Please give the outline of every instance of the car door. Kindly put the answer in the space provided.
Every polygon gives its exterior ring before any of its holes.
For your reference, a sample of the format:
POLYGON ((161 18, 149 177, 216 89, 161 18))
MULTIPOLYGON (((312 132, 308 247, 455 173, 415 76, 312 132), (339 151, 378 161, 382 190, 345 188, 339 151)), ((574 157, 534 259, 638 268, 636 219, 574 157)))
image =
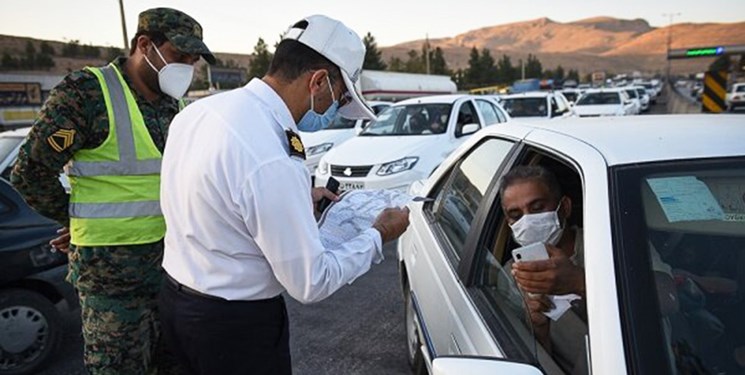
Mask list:
POLYGON ((423 342, 430 358, 443 355, 488 353, 492 355, 501 356, 475 312, 460 277, 457 273, 469 245, 471 233, 478 232, 475 219, 489 185, 498 176, 502 165, 507 162, 515 145, 514 141, 501 138, 487 138, 478 144, 454 163, 426 195, 434 200, 412 210, 412 229, 406 234, 399 246, 403 247, 401 255, 424 334, 423 342), (482 332, 477 337, 468 332, 482 332))

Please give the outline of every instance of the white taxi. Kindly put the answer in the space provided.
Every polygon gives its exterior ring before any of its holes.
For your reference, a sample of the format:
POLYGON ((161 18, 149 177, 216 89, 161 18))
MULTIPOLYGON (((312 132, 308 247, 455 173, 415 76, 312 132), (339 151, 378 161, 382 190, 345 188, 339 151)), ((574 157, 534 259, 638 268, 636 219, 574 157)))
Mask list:
POLYGON ((446 95, 415 98, 396 103, 379 114, 377 120, 373 121, 357 136, 332 149, 323 156, 316 171, 315 186, 324 186, 331 175, 339 181, 341 190, 386 188, 404 190, 414 181, 425 178, 459 145, 471 135, 483 127, 508 121, 509 117, 501 107, 491 98, 471 95, 446 95))
POLYGON ((745 167, 745 115, 661 115, 587 119, 573 118, 550 124, 507 124, 482 130, 449 156, 428 180, 413 184, 410 192, 433 200, 411 205, 410 227, 398 241, 399 268, 405 304, 408 357, 417 373, 448 374, 745 374, 745 167), (500 204, 502 177, 517 166, 540 165, 555 173, 564 195, 571 199, 571 213, 563 228, 577 232, 575 247, 582 246, 583 260, 575 264, 584 269, 584 296, 550 323, 550 340, 536 340, 523 297, 510 272, 511 250, 517 247, 500 204))

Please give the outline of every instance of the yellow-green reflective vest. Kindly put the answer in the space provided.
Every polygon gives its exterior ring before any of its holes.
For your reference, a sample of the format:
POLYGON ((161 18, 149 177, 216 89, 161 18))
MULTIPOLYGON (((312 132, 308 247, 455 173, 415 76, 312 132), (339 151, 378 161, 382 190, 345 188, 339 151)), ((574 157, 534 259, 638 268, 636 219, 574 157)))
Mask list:
POLYGON ((144 244, 159 241, 165 235, 165 222, 161 212, 159 199, 160 181, 160 171, 162 155, 152 140, 145 125, 142 115, 130 90, 116 66, 112 64, 102 68, 86 68, 97 77, 101 86, 109 120, 109 131, 106 139, 98 148, 78 150, 66 168, 71 187, 70 203, 69 207, 71 243, 78 246, 104 246, 144 244))

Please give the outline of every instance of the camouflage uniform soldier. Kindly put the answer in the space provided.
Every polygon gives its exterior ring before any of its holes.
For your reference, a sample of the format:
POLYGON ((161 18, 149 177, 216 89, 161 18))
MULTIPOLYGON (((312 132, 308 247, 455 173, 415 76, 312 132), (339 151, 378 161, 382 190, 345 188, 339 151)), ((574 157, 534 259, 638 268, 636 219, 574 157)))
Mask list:
POLYGON ((92 374, 145 374, 161 367, 162 361, 158 359, 160 337, 156 295, 162 280, 161 264, 165 226, 159 205, 160 161, 171 120, 178 111, 178 100, 187 90, 193 76, 193 65, 202 57, 210 63, 216 62, 214 56, 203 42, 201 26, 191 17, 175 9, 157 8, 141 12, 129 57, 120 57, 105 67, 85 69, 71 73, 52 91, 20 152, 18 161, 12 172, 11 181, 35 210, 65 226, 61 236, 51 243, 66 253, 71 242, 69 281, 77 288, 81 305, 86 366, 92 374), (71 182, 71 195, 67 196, 57 177, 64 165, 71 182))

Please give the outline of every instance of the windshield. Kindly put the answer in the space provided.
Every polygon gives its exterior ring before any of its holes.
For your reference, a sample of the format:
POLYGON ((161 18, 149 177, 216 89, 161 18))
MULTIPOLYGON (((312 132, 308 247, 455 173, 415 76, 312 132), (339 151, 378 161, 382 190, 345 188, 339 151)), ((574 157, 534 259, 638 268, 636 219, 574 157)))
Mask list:
POLYGON ((347 119, 341 116, 342 115, 337 115, 334 119, 329 125, 326 129, 349 129, 354 128, 357 120, 353 120, 347 119))
POLYGON ((443 103, 433 103, 431 104, 420 104, 402 105, 390 107, 379 114, 376 119, 369 124, 360 135, 365 136, 385 136, 418 135, 440 134, 446 132, 452 105, 443 103))
POLYGON ((636 90, 634 89, 627 89, 626 92, 630 98, 638 98, 638 94, 636 90))
POLYGON ((636 91, 640 97, 643 97, 646 93, 646 91, 642 88, 636 88, 636 91))
POLYGON ((616 216, 622 232, 613 235, 619 239, 616 257, 624 263, 618 285, 629 289, 619 292, 621 303, 628 311, 625 327, 634 327, 635 333, 627 333, 628 340, 639 340, 628 345, 633 350, 659 354, 648 359, 659 369, 669 368, 674 371, 639 371, 643 373, 702 374, 743 374, 745 343, 745 231, 745 157, 708 161, 680 161, 622 168, 618 173, 615 190, 619 194, 616 216))
POLYGON ((544 117, 548 115, 548 111, 545 98, 540 97, 538 98, 507 98, 501 103, 504 109, 509 113, 511 117, 544 117))
POLYGON ((745 92, 745 85, 739 85, 741 86, 737 86, 735 92, 745 92))
POLYGON ((619 94, 615 92, 600 92, 596 93, 587 93, 581 97, 577 103, 577 105, 600 105, 619 104, 621 103, 619 94))

